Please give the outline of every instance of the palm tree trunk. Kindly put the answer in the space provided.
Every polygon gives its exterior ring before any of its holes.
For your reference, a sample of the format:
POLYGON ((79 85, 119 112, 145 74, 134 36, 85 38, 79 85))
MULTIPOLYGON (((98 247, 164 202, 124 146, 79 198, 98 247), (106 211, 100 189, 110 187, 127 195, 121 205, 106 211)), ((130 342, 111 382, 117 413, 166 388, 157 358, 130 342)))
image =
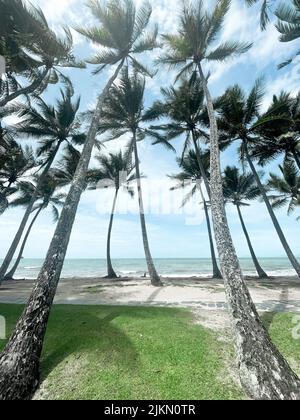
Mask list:
POLYGON ((25 247, 30 234, 33 227, 38 217, 43 209, 43 206, 41 206, 36 213, 31 222, 29 226, 23 241, 17 258, 14 265, 10 271, 6 275, 4 280, 12 280, 17 269, 22 258, 25 247))
POLYGON ((210 199, 211 194, 209 181, 206 174, 205 169, 204 169, 201 157, 199 150, 199 145, 198 147, 196 136, 194 131, 192 131, 192 135, 194 146, 195 151, 197 159, 198 164, 200 169, 201 175, 203 179, 206 189, 207 193, 210 199))
POLYGON ((119 73, 124 63, 122 60, 100 96, 88 133, 79 163, 52 240, 46 258, 26 307, 13 333, 0 357, 0 400, 22 400, 31 398, 39 383, 39 361, 42 349, 49 316, 55 295, 68 246, 81 195, 86 186, 86 175, 95 142, 102 111, 103 103, 119 73))
POLYGON ((8 103, 22 95, 27 95, 34 92, 42 83, 47 75, 50 69, 50 67, 46 66, 44 70, 40 75, 40 76, 35 79, 30 85, 24 88, 22 88, 11 94, 7 96, 3 99, 0 102, 0 107, 4 107, 8 103))
POLYGON ((300 399, 300 380, 293 371, 271 341, 268 334, 261 321, 244 280, 232 239, 226 214, 223 193, 220 157, 218 128, 211 95, 200 62, 198 67, 204 90, 210 122, 211 154, 211 197, 212 211, 216 241, 220 258, 226 293, 235 339, 236 349, 241 382, 248 395, 254 399, 300 399))
POLYGON ((27 207, 19 228, 11 245, 4 260, 0 269, 0 286, 5 276, 13 258, 23 234, 27 223, 30 217, 35 202, 38 195, 39 189, 48 174, 49 171, 57 154, 61 144, 61 142, 58 142, 55 149, 52 154, 45 167, 41 175, 38 180, 35 190, 27 207))
POLYGON ((134 130, 133 135, 133 146, 135 158, 135 162, 137 182, 138 191, 139 207, 141 225, 143 241, 146 259, 147 264, 149 273, 151 280, 151 284, 154 286, 159 287, 163 286, 161 280, 156 270, 151 253, 148 238, 145 217, 144 207, 143 200, 141 179, 139 163, 138 149, 137 146, 136 133, 134 130))
POLYGON ((211 256, 213 268, 213 278, 218 279, 222 279, 222 275, 218 266, 217 260, 216 257, 214 245, 212 232, 209 213, 207 204, 202 190, 201 184, 199 181, 199 187, 204 207, 205 214, 206 218, 208 234, 209 238, 211 252, 211 256))
MULTIPOLYGON (((200 192, 203 200, 204 206, 204 210, 205 210, 209 236, 211 252, 213 268, 213 278, 219 279, 223 278, 217 263, 211 229, 209 216, 206 201, 204 198, 203 192, 200 183, 200 192)), ((206 174, 201 157, 199 150, 199 148, 194 130, 192 130, 192 136, 196 155, 202 178, 204 182, 209 199, 210 199, 211 195, 209 181, 206 174)))
POLYGON ((287 241, 279 223, 276 216, 265 190, 263 186, 259 176, 253 163, 249 153, 247 141, 245 139, 244 143, 244 147, 246 158, 251 170, 255 177, 257 184, 262 196, 276 231, 284 249, 288 257, 298 276, 300 277, 300 265, 298 261, 292 251, 287 241))
POLYGON ((111 236, 114 218, 115 211, 117 200, 119 190, 117 188, 116 190, 113 203, 113 205, 110 220, 108 232, 107 243, 107 266, 108 274, 107 278, 112 278, 110 279, 116 278, 118 277, 113 268, 112 262, 111 259, 111 236))
POLYGON ((254 264, 259 277, 260 279, 268 278, 268 276, 265 272, 260 265, 255 253, 245 224, 243 218, 241 210, 239 205, 236 205, 237 208, 240 220, 244 234, 246 238, 247 242, 251 255, 254 264))
POLYGON ((296 163, 300 171, 300 159, 298 153, 297 154, 296 150, 292 150, 294 151, 292 153, 296 163))

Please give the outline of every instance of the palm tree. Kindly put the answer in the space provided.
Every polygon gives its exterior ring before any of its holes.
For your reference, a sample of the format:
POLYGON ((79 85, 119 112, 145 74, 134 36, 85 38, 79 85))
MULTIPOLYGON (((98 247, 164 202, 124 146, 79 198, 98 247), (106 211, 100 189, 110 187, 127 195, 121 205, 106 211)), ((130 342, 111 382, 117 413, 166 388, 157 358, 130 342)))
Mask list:
POLYGON ((113 224, 117 201, 121 186, 122 187, 126 188, 127 192, 132 196, 134 195, 134 191, 130 184, 136 178, 136 174, 132 172, 136 169, 131 164, 128 154, 121 151, 117 153, 111 153, 107 156, 99 154, 95 157, 99 164, 99 168, 90 170, 88 174, 88 182, 92 190, 104 188, 114 188, 115 192, 107 237, 107 267, 108 273, 107 278, 113 279, 118 277, 113 268, 111 257, 111 237, 113 224))
POLYGON ((258 275, 260 279, 268 278, 268 276, 260 265, 251 242, 242 214, 241 207, 250 205, 246 202, 257 199, 260 195, 260 191, 257 186, 255 176, 251 173, 247 173, 241 174, 238 168, 227 166, 224 171, 224 181, 223 185, 224 197, 226 201, 231 203, 236 206, 244 234, 246 238, 250 253, 258 275))
POLYGON ((51 30, 41 9, 33 6, 22 0, 0 0, 0 54, 5 60, 5 67, 6 69, 5 78, 0 78, 0 108, 17 98, 23 95, 35 94, 40 93, 46 88, 49 83, 57 83, 59 79, 68 80, 61 72, 60 67, 70 67, 85 68, 85 63, 76 61, 72 51, 73 47, 73 41, 70 29, 64 28, 65 34, 65 38, 60 38, 51 30), (21 84, 19 80, 26 81, 26 85, 21 84))
MULTIPOLYGON (((292 4, 281 3, 277 9, 275 13, 278 18, 278 21, 276 25, 277 30, 281 33, 280 40, 282 42, 290 42, 299 38, 300 36, 300 4, 299 0, 292 0, 291 2, 292 4)), ((295 58, 300 55, 300 52, 297 52, 294 56, 279 65, 279 69, 292 63, 295 58)))
POLYGON ((271 125, 277 126, 283 120, 285 120, 285 115, 279 115, 274 112, 273 104, 268 111, 260 117, 258 115, 264 94, 262 86, 261 80, 257 80, 248 97, 239 86, 235 86, 227 90, 219 102, 219 106, 218 110, 220 115, 219 126, 230 141, 241 141, 241 153, 242 159, 245 159, 251 170, 256 180, 259 189, 279 238, 288 257, 298 276, 300 276, 300 265, 292 251, 287 241, 269 200, 266 191, 254 164, 250 151, 251 144, 259 146, 260 142, 260 133, 265 130, 271 125))
MULTIPOLYGON (((65 196, 65 194, 58 191, 61 186, 58 182, 55 173, 49 172, 47 176, 44 180, 38 191, 38 194, 32 212, 34 216, 31 221, 26 232, 17 257, 12 268, 5 277, 5 280, 9 280, 13 279, 15 273, 23 256, 24 250, 30 234, 34 225, 42 211, 50 206, 53 216, 53 221, 56 223, 59 217, 59 212, 58 207, 63 205, 65 196)), ((26 181, 19 182, 18 189, 18 197, 11 201, 10 206, 13 207, 21 206, 26 207, 31 200, 32 196, 35 192, 37 181, 39 183, 38 176, 34 176, 34 183, 26 181)))
POLYGON ((234 42, 225 42, 212 51, 210 45, 215 44, 230 6, 230 0, 220 0, 211 14, 203 10, 202 2, 198 0, 195 4, 185 6, 180 19, 180 27, 177 35, 165 35, 164 38, 168 51, 159 61, 163 63, 181 68, 179 77, 193 70, 198 70, 201 78, 206 99, 210 125, 211 162, 210 166, 211 178, 211 202, 216 241, 220 258, 226 293, 232 318, 233 326, 236 337, 236 345, 241 381, 245 389, 251 397, 258 399, 296 398, 300 396, 300 381, 290 368, 271 341, 260 319, 247 287, 245 283, 228 225, 223 194, 220 160, 218 125, 210 92, 207 79, 204 75, 202 67, 203 61, 217 60, 222 61, 230 57, 248 51, 249 45, 241 44, 234 42))
POLYGON ((266 29, 268 24, 270 21, 270 17, 271 7, 274 3, 277 0, 245 0, 247 5, 251 6, 257 3, 261 3, 260 20, 261 29, 264 30, 266 29))
MULTIPOLYGON (((201 159, 202 152, 199 140, 202 139, 206 140, 209 137, 206 131, 207 117, 204 111, 204 94, 201 81, 196 77, 193 83, 186 79, 182 80, 179 88, 171 87, 168 89, 160 89, 164 100, 155 102, 153 106, 153 111, 157 112, 162 117, 168 117, 172 122, 163 125, 150 127, 154 130, 161 130, 166 133, 166 137, 168 141, 176 138, 184 134, 185 138, 184 146, 182 156, 184 156, 189 147, 192 145, 195 151, 202 179, 205 185, 206 191, 210 198, 210 187, 207 172, 201 159)), ((213 265, 213 278, 223 278, 216 261, 213 241, 211 241, 213 265)), ((155 143, 160 143, 159 138, 155 143)), ((208 210, 205 202, 206 211, 208 210)))
POLYGON ((40 185, 42 185, 62 145, 69 142, 77 144, 82 144, 86 136, 79 132, 80 123, 75 119, 81 102, 79 98, 72 102, 72 98, 74 93, 72 88, 68 86, 65 91, 61 91, 61 99, 57 100, 56 106, 48 105, 39 97, 35 98, 37 106, 26 106, 18 113, 23 120, 15 125, 15 129, 19 135, 24 135, 39 141, 39 146, 37 152, 37 157, 45 159, 41 166, 41 173, 38 181, 36 185, 36 190, 29 201, 24 215, 19 227, 0 269, 0 284, 3 279, 15 253, 31 213, 38 194, 40 185))
MULTIPOLYGON (((156 118, 156 114, 152 109, 144 111, 145 78, 139 76, 135 71, 131 77, 127 68, 125 68, 117 85, 113 86, 110 94, 106 101, 103 111, 102 121, 99 127, 100 132, 109 131, 111 135, 109 140, 120 138, 125 134, 130 133, 133 138, 129 147, 129 153, 134 153, 136 176, 138 192, 141 225, 145 254, 149 273, 152 285, 161 287, 162 283, 156 270, 150 250, 145 218, 145 213, 143 201, 141 177, 140 170, 140 163, 137 142, 143 140, 147 136, 152 137, 156 140, 158 137, 162 140, 159 135, 151 130, 144 128, 146 123, 156 118)), ((173 147, 167 144, 169 148, 173 147)))
POLYGON ((65 149, 62 157, 58 163, 55 167, 54 175, 58 182, 63 186, 68 186, 72 183, 81 155, 81 154, 72 144, 68 144, 65 149))
MULTIPOLYGON (((260 22, 262 30, 266 30, 267 26, 270 21, 270 13, 274 13, 278 20, 276 24, 276 29, 281 33, 280 40, 282 42, 290 42, 299 38, 300 36, 300 5, 299 0, 291 0, 291 5, 281 1, 278 7, 276 9, 277 0, 245 0, 248 5, 251 6, 257 3, 261 3, 260 22)), ((279 70, 280 69, 292 63, 295 58, 299 56, 300 52, 297 52, 294 56, 282 63, 278 65, 279 70)))
POLYGON ((126 60, 130 61, 135 67, 146 70, 141 64, 137 62, 135 56, 145 51, 151 51, 158 46, 156 41, 157 27, 152 34, 147 34, 146 30, 152 13, 152 9, 150 3, 144 3, 137 11, 132 0, 110 0, 104 3, 94 0, 90 0, 89 4, 95 18, 100 22, 101 26, 80 30, 85 36, 103 48, 103 52, 98 54, 92 61, 98 64, 96 74, 108 66, 117 65, 116 69, 98 98, 98 102, 87 134, 87 138, 76 171, 73 182, 71 186, 44 263, 37 280, 37 284, 21 317, 16 328, 0 358, 0 399, 29 399, 37 387, 39 374, 39 360, 42 348, 49 315, 58 284, 79 202, 86 183, 86 177, 101 118, 103 103, 126 60), (41 296, 45 298, 41 301, 41 296))
POLYGON ((9 204, 7 199, 17 191, 17 182, 25 176, 32 169, 37 165, 31 146, 23 147, 13 140, 10 140, 4 152, 0 157, 0 214, 6 210, 9 204))
POLYGON ((262 166, 284 154, 285 160, 294 159, 299 169, 300 169, 300 141, 299 136, 300 96, 300 92, 294 99, 288 92, 283 92, 278 96, 274 95, 272 102, 266 114, 271 116, 270 121, 267 118, 264 123, 256 129, 260 136, 260 141, 251 147, 251 152, 254 157, 258 159, 258 163, 262 166), (278 120, 274 119, 278 116, 278 120))
MULTIPOLYGON (((202 172, 197 161, 199 157, 194 150, 189 150, 183 157, 177 159, 178 164, 182 171, 178 174, 170 176, 171 179, 178 181, 178 185, 171 190, 175 190, 181 188, 192 187, 190 191, 186 196, 182 204, 183 206, 196 194, 197 190, 200 192, 201 199, 203 204, 206 220, 209 239, 213 269, 213 278, 223 278, 218 267, 214 246, 213 236, 211 226, 209 212, 209 204, 206 199, 202 187, 203 178, 202 177, 202 172)), ((209 179, 209 153, 205 152, 200 152, 200 156, 203 168, 207 179, 209 179)))
POLYGON ((275 192, 273 193, 275 194, 269 195, 273 208, 275 209, 287 206, 288 208, 288 216, 294 211, 297 206, 300 206, 300 173, 293 161, 285 161, 284 165, 279 167, 281 172, 282 176, 272 173, 270 173, 270 178, 267 185, 270 190, 275 192))

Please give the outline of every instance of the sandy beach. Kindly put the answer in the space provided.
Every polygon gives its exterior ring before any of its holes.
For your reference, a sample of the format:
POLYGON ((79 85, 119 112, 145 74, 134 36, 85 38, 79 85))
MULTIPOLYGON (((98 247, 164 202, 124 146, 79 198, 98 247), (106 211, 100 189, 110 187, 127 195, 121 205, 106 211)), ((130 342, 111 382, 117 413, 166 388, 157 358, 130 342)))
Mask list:
MULTIPOLYGON (((163 278, 164 287, 156 288, 151 285, 149 279, 133 278, 124 278, 116 280, 97 278, 75 278, 61 279, 55 299, 55 304, 110 305, 139 305, 198 308, 204 310, 226 310, 226 302, 223 281, 200 278, 163 278)), ((282 312, 280 311, 300 312, 300 283, 297 277, 286 278, 278 277, 265 280, 259 280, 252 278, 247 278, 247 283, 252 297, 259 311, 282 312)), ((26 303, 34 284, 34 280, 19 280, 5 283, 0 287, 0 303, 26 303)))

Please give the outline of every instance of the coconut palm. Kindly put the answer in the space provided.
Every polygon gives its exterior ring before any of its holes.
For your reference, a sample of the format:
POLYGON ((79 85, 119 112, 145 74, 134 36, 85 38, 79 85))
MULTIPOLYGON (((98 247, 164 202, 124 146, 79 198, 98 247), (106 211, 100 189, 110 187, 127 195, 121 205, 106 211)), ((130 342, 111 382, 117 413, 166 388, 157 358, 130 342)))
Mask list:
MULTIPOLYGON (((276 25, 277 30, 280 32, 280 41, 285 43, 293 41, 300 38, 300 0, 292 0, 290 5, 282 2, 277 9, 275 13, 278 18, 278 21, 276 25)), ((279 65, 280 68, 284 67, 292 63, 295 58, 300 55, 300 52, 297 52, 294 56, 279 65)))
POLYGON ((90 170, 88 174, 88 180, 89 188, 93 190, 105 188, 114 188, 115 191, 112 209, 109 225, 107 240, 107 267, 108 273, 107 278, 113 279, 118 277, 113 267, 111 257, 111 237, 114 218, 118 196, 121 188, 126 188, 126 191, 132 196, 134 195, 134 191, 130 184, 130 183, 136 179, 135 168, 131 163, 128 154, 121 151, 117 153, 111 153, 107 156, 102 154, 95 155, 99 166, 97 169, 90 170))
MULTIPOLYGON (((270 21, 270 14, 273 13, 277 16, 278 20, 275 26, 280 33, 280 42, 290 42, 299 38, 300 36, 300 4, 299 0, 291 0, 290 5, 286 2, 274 0, 245 0, 248 5, 251 6, 257 3, 261 3, 261 11, 260 15, 261 29, 264 30, 268 27, 267 26, 270 21)), ((300 54, 298 51, 294 56, 282 63, 278 67, 279 69, 284 67, 292 63, 295 58, 300 54)))
MULTIPOLYGON (((209 239, 213 269, 213 278, 223 278, 218 267, 215 251, 213 237, 210 220, 209 211, 209 203, 205 197, 202 186, 203 179, 202 176, 202 170, 200 169, 198 161, 199 157, 194 150, 189 150, 182 158, 178 158, 177 162, 182 171, 175 175, 171 175, 170 178, 178 181, 178 185, 171 189, 174 190, 181 188, 191 187, 190 191, 186 196, 182 204, 184 206, 199 190, 205 214, 209 239)), ((209 179, 209 153, 205 152, 200 152, 200 157, 202 164, 202 166, 205 172, 207 180, 209 179)))
POLYGON ((36 97, 36 105, 25 106, 19 113, 20 118, 22 118, 21 122, 17 123, 14 128, 19 135, 27 136, 33 139, 37 139, 39 143, 38 145, 37 156, 43 160, 41 167, 41 172, 35 193, 31 197, 20 225, 0 269, 0 282, 2 281, 15 253, 33 208, 38 193, 39 187, 44 181, 62 145, 70 143, 81 144, 85 141, 85 135, 79 132, 80 125, 76 118, 80 103, 80 99, 72 100, 74 92, 69 85, 64 91, 61 91, 61 97, 57 102, 56 106, 49 105, 40 97, 36 97))
POLYGON ((19 321, 17 326, 0 358, 0 399, 20 399, 29 398, 36 389, 38 382, 39 362, 49 315, 58 284, 79 202, 86 183, 86 177, 101 118, 103 103, 126 60, 142 70, 147 71, 136 59, 136 55, 153 49, 158 46, 156 41, 157 27, 152 34, 147 33, 147 28, 152 12, 151 5, 146 2, 137 10, 132 0, 111 0, 101 3, 97 0, 90 0, 89 4, 94 16, 101 26, 80 30, 85 36, 104 49, 92 61, 98 65, 96 71, 98 73, 105 68, 114 65, 118 65, 99 97, 79 163, 55 232, 44 263, 37 280, 37 284, 30 298, 27 306, 19 321), (37 306, 41 296, 45 297, 42 303, 37 306))
POLYGON ((27 175, 28 172, 36 166, 37 162, 36 162, 32 148, 28 146, 23 147, 13 140, 10 140, 4 152, 0 157, 0 214, 6 210, 8 206, 8 198, 18 190, 17 183, 22 178, 27 175))
POLYGON ((284 121, 285 123, 285 114, 282 115, 275 113, 273 104, 267 112, 262 116, 258 116, 264 95, 264 91, 262 85, 261 80, 258 80, 249 94, 247 96, 239 86, 235 86, 227 90, 220 101, 218 110, 220 115, 219 126, 225 134, 232 142, 237 141, 241 142, 241 156, 248 164, 255 178, 263 200, 265 204, 282 245, 288 257, 298 276, 300 276, 300 265, 292 251, 287 241, 273 209, 269 200, 265 189, 251 155, 251 144, 259 148, 261 141, 260 133, 267 130, 270 125, 276 126, 284 121))
POLYGON ((264 124, 260 125, 256 130, 260 136, 260 141, 253 145, 251 151, 253 156, 258 159, 258 163, 263 166, 279 157, 283 154, 285 160, 295 159, 294 160, 300 170, 300 142, 299 135, 300 97, 299 93, 294 99, 288 92, 282 92, 279 96, 274 95, 272 102, 267 113, 268 114, 273 117, 277 116, 278 120, 271 118, 270 121, 265 120, 264 124))
POLYGON ((67 186, 71 184, 74 178, 76 171, 81 155, 81 154, 72 144, 68 144, 65 149, 62 157, 58 163, 55 167, 55 171, 54 174, 58 182, 63 186, 67 186))
POLYGON ((247 5, 251 6, 257 3, 260 3, 261 8, 260 13, 260 21, 261 29, 264 30, 266 29, 268 24, 270 21, 270 14, 273 10, 272 7, 276 1, 277 0, 245 0, 247 5))
POLYGON ((0 155, 5 152, 9 147, 10 149, 10 143, 14 141, 15 137, 15 134, 13 129, 10 125, 5 122, 5 119, 9 117, 18 115, 19 110, 20 112, 20 107, 21 107, 19 103, 13 103, 15 104, 10 104, 4 107, 0 108, 0 150, 1 154, 0 155))
POLYGON ((76 61, 72 51, 73 47, 73 42, 71 33, 69 29, 65 28, 65 38, 60 38, 51 30, 41 9, 21 0, 0 0, 0 55, 5 59, 5 78, 0 78, 0 107, 4 106, 15 99, 23 95, 35 94, 40 93, 46 88, 49 83, 57 83, 60 78, 68 80, 61 72, 60 67, 74 67, 85 68, 85 63, 76 61))
POLYGON ((270 177, 267 185, 271 191, 275 192, 269 196, 273 207, 275 209, 287 206, 288 208, 288 215, 292 214, 297 206, 300 206, 300 173, 293 161, 286 161, 283 166, 279 167, 282 176, 272 173, 270 173, 270 177))
MULTIPOLYGON (((180 86, 177 88, 173 86, 167 89, 162 87, 161 92, 163 97, 163 101, 156 101, 153 105, 152 109, 161 117, 165 117, 170 119, 170 123, 153 126, 152 129, 160 130, 164 132, 168 141, 169 141, 184 135, 185 139, 182 155, 183 157, 190 146, 194 148, 208 195, 210 195, 210 188, 208 180, 200 158, 201 152, 201 147, 199 143, 201 139, 207 140, 209 136, 207 133, 207 119, 204 111, 204 94, 201 80, 197 77, 194 81, 194 83, 190 83, 190 80, 186 79, 181 80, 180 86)), ((158 138, 157 143, 160 143, 158 138)))
MULTIPOLYGON (((163 141, 157 133, 145 128, 146 123, 156 118, 156 114, 152 109, 144 111, 145 78, 139 76, 135 71, 131 77, 127 67, 122 71, 122 76, 117 85, 112 86, 111 92, 105 103, 105 106, 103 110, 102 121, 99 127, 100 132, 109 131, 110 133, 109 140, 120 138, 129 132, 133 138, 129 147, 131 154, 133 150, 134 155, 138 193, 141 225, 145 254, 152 285, 159 286, 162 284, 156 270, 150 250, 146 225, 142 191, 139 156, 138 149, 138 141, 142 141, 147 136, 154 138, 155 140, 159 137, 163 141)), ((166 141, 167 147, 172 148, 166 141)))
POLYGON ((244 234, 246 238, 250 253, 258 275, 260 279, 268 278, 268 276, 260 265, 251 242, 243 217, 241 208, 245 206, 249 206, 248 202, 257 199, 260 195, 260 191, 257 186, 255 176, 251 173, 240 173, 240 170, 236 167, 227 166, 224 171, 224 181, 223 185, 224 197, 226 201, 236 206, 244 234))
MULTIPOLYGON (((59 211, 58 207, 63 205, 65 196, 66 195, 58 190, 62 187, 58 182, 55 173, 50 172, 44 180, 38 191, 38 193, 32 212, 34 215, 28 227, 21 245, 19 253, 14 263, 12 268, 5 277, 5 280, 9 280, 13 279, 15 273, 23 256, 24 250, 33 227, 42 211, 50 207, 53 214, 53 221, 56 223, 59 217, 59 211)), ((32 196, 35 192, 37 181, 39 183, 38 176, 35 176, 33 182, 25 181, 18 182, 18 195, 10 204, 11 207, 19 207, 17 206, 27 207, 29 202, 31 201, 32 196)))
MULTIPOLYGON (((169 141, 183 135, 185 136, 183 151, 183 157, 190 146, 194 148, 201 174, 201 178, 204 182, 206 191, 210 198, 210 187, 205 168, 201 158, 202 152, 200 142, 201 139, 207 140, 209 136, 207 133, 207 116, 204 107, 204 93, 200 79, 197 77, 192 84, 187 78, 182 80, 179 88, 171 87, 168 89, 160 89, 163 96, 163 101, 158 101, 154 103, 153 110, 158 113, 161 117, 168 117, 172 122, 152 127, 152 129, 161 130, 165 133, 167 140, 169 141)), ((212 248, 213 266, 213 272, 214 278, 222 278, 215 256, 215 252, 212 248)), ((212 240, 210 245, 214 248, 212 240)), ((154 143, 160 143, 159 139, 154 143)))
POLYGON ((236 337, 236 344, 241 382, 250 396, 257 399, 296 398, 300 396, 300 381, 272 343, 259 317, 247 287, 245 283, 228 225, 223 194, 220 161, 218 124, 214 109, 213 101, 202 66, 204 61, 223 61, 228 58, 247 51, 251 46, 229 41, 222 44, 213 49, 212 45, 216 44, 223 23, 230 6, 230 0, 219 0, 216 6, 211 13, 204 11, 202 0, 186 5, 180 17, 180 22, 178 34, 164 36, 167 53, 161 57, 160 62, 180 69, 178 77, 197 69, 202 81, 206 100, 210 124, 210 133, 211 161, 210 170, 211 202, 216 241, 218 249, 227 298, 232 317, 233 327, 236 337))

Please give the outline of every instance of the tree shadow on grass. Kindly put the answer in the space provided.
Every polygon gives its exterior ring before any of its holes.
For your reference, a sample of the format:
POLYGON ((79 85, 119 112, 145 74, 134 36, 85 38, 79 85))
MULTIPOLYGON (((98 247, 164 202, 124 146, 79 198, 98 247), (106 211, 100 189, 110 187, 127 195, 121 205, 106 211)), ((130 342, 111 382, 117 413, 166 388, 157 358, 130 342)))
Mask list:
POLYGON ((58 306, 54 308, 53 312, 50 318, 41 362, 42 380, 45 380, 52 370, 62 362, 69 356, 74 354, 78 358, 86 354, 94 354, 98 353, 103 361, 107 364, 111 362, 119 364, 126 370, 137 370, 139 363, 139 356, 132 342, 124 332, 112 322, 122 314, 122 309, 107 308, 98 310, 92 307, 85 307, 85 310, 78 311, 78 308, 73 308, 71 313, 58 306))
POLYGON ((272 311, 266 312, 261 316, 263 322, 267 331, 269 331, 273 323, 275 317, 277 313, 285 311, 289 302, 289 287, 285 285, 284 285, 281 291, 281 292, 278 303, 277 304, 273 309, 272 311))

